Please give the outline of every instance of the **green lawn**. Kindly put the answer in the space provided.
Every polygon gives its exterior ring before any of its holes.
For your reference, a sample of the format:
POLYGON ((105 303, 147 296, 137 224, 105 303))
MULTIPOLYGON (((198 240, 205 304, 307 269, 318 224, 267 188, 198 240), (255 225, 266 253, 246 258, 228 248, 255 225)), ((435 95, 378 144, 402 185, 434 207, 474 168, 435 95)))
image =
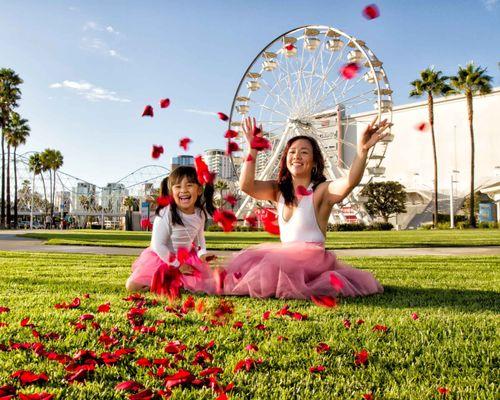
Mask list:
MULTIPOLYGON (((400 257, 344 258, 347 262, 373 272, 386 289, 383 295, 344 300, 334 309, 319 308, 309 301, 269 299, 227 298, 234 303, 235 311, 224 326, 212 326, 210 312, 199 313, 191 311, 181 319, 164 310, 164 303, 147 305, 145 326, 153 326, 159 320, 156 333, 139 333, 131 328, 125 316, 132 303, 125 301, 124 282, 128 275, 133 257, 71 254, 0 253, 0 307, 10 307, 10 313, 0 313, 0 321, 9 324, 0 328, 0 349, 8 350, 15 343, 36 341, 28 327, 20 327, 20 321, 27 316, 41 335, 55 332, 61 335, 59 340, 42 338, 45 349, 73 357, 78 350, 93 350, 99 355, 122 348, 134 348, 136 353, 123 356, 113 366, 99 365, 84 383, 67 384, 64 380, 64 364, 37 355, 31 350, 0 351, 0 385, 12 384, 20 388, 9 375, 21 369, 47 373, 49 380, 45 385, 29 385, 19 391, 23 393, 46 391, 61 399, 126 399, 127 394, 113 390, 116 383, 133 379, 154 390, 164 387, 163 380, 148 375, 149 368, 140 367, 134 362, 141 357, 173 360, 164 350, 167 342, 177 339, 187 346, 176 368, 167 368, 165 374, 169 375, 183 368, 198 376, 202 368, 192 364, 197 344, 204 345, 213 340, 216 345, 207 351, 214 357, 207 365, 224 369, 218 380, 223 385, 234 381, 234 388, 227 396, 233 399, 362 399, 363 394, 373 392, 375 399, 439 399, 438 386, 449 389, 448 399, 494 399, 497 394, 499 356, 498 330, 500 257, 400 257), (247 357, 262 358, 262 363, 250 371, 233 372, 236 363, 247 357), (101 328, 91 328, 91 321, 83 322, 87 329, 76 332, 73 325, 81 315, 92 313, 101 328), (286 303, 292 311, 307 314, 308 318, 302 321, 274 315, 286 303), (69 310, 55 309, 53 304, 70 301, 77 296, 81 298, 81 307, 69 310), (97 339, 103 332, 111 333, 119 342, 107 350, 97 339), (366 349, 369 355, 367 366, 355 367, 354 352, 366 349), (332 347, 329 352, 319 354, 314 350, 321 341, 332 347), (96 313, 97 306, 110 301, 110 313, 96 313), (308 368, 320 365, 326 368, 323 373, 310 373, 308 368), (371 331, 376 324, 388 326, 387 333, 371 331), (252 343, 258 346, 258 352, 245 351, 245 346, 252 343), (244 322, 241 330, 231 329, 235 320, 244 322), (267 310, 272 310, 270 320, 263 320, 262 315, 267 310), (348 318, 353 325, 347 330, 343 323, 348 318), (261 323, 267 327, 264 331, 254 327, 261 323), (279 335, 287 337, 289 341, 278 341, 279 335), (418 320, 412 319, 411 313, 418 313, 418 320), (364 319, 364 324, 356 325, 357 319, 364 319)), ((172 399, 214 399, 218 396, 210 388, 174 387, 172 399)), ((213 309, 221 299, 197 295, 196 300, 204 298, 207 310, 213 309)))
MULTIPOLYGON (((390 248, 425 247, 459 247, 500 245, 500 229, 480 229, 476 230, 448 230, 386 231, 340 232, 328 232, 326 244, 327 248, 332 249, 359 248, 390 248)), ((110 231, 74 230, 72 231, 56 231, 39 233, 35 232, 21 235, 46 240, 48 245, 90 245, 131 247, 148 247, 150 240, 150 232, 130 232, 110 231)), ((213 250, 238 250, 256 244, 268 241, 279 241, 279 237, 263 232, 234 232, 230 233, 206 232, 207 248, 213 250)))

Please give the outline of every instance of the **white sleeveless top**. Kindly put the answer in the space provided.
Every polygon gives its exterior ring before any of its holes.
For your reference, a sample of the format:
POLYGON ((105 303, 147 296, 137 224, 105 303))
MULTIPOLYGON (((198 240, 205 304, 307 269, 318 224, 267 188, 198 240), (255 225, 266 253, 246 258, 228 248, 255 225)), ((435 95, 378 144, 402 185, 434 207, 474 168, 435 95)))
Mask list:
POLYGON ((283 196, 280 193, 277 204, 278 216, 278 220, 280 231, 280 238, 282 243, 297 242, 309 242, 324 243, 325 238, 318 225, 315 214, 313 199, 314 194, 306 196, 301 196, 299 199, 298 204, 289 220, 285 221, 283 214, 285 205, 283 196))

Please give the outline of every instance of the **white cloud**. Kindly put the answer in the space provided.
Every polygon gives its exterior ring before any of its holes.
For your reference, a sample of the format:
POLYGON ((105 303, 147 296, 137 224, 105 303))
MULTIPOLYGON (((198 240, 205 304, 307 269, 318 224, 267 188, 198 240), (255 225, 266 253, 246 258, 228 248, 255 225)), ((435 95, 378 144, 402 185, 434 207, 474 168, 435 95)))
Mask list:
POLYGON ((122 61, 129 61, 129 59, 124 56, 114 49, 112 49, 102 40, 97 38, 93 38, 83 37, 82 40, 82 48, 89 49, 114 58, 118 59, 122 61))
POLYGON ((83 29, 84 31, 88 31, 107 32, 111 34, 118 35, 121 33, 118 31, 110 25, 105 26, 105 27, 101 25, 94 21, 88 21, 84 24, 83 29))
POLYGON ((192 113, 194 113, 202 115, 208 115, 212 116, 213 115, 217 115, 217 113, 208 111, 193 109, 184 109, 184 111, 192 113))
POLYGON ((496 6, 498 2, 498 0, 482 0, 484 5, 485 6, 487 10, 492 11, 496 6))
POLYGON ((125 98, 118 97, 114 91, 109 90, 98 87, 88 82, 84 81, 77 82, 75 81, 64 80, 63 82, 59 83, 54 83, 49 86, 55 89, 64 88, 73 91, 79 95, 90 101, 100 101, 107 100, 105 101, 126 102, 130 102, 130 100, 125 98))

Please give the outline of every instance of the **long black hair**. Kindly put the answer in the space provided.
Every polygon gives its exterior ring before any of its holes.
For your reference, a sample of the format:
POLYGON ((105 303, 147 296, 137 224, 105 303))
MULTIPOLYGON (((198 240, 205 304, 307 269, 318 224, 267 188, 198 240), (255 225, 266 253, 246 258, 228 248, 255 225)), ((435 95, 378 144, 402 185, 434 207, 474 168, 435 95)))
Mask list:
POLYGON ((326 181, 326 177, 324 175, 324 170, 325 162, 319 146, 316 140, 310 136, 300 135, 292 138, 288 141, 281 157, 278 178, 278 187, 284 198, 285 204, 289 206, 294 206, 297 202, 294 190, 291 174, 287 166, 287 155, 292 144, 298 140, 303 139, 308 140, 312 147, 312 153, 314 165, 311 176, 311 181, 313 184, 313 191, 321 183, 326 181))
MULTIPOLYGON (((190 166, 179 166, 172 171, 170 175, 162 180, 160 187, 160 196, 168 196, 172 191, 172 187, 176 184, 180 183, 184 178, 187 178, 188 182, 202 186, 198 180, 196 169, 190 166)), ((204 213, 205 219, 207 219, 207 213, 213 215, 215 208, 213 202, 214 189, 213 184, 205 184, 202 195, 198 196, 194 206, 198 208, 204 213)), ((174 224, 184 225, 180 216, 175 201, 170 202, 171 219, 174 224)), ((159 215, 159 213, 165 206, 158 205, 156 211, 156 215, 159 215)))

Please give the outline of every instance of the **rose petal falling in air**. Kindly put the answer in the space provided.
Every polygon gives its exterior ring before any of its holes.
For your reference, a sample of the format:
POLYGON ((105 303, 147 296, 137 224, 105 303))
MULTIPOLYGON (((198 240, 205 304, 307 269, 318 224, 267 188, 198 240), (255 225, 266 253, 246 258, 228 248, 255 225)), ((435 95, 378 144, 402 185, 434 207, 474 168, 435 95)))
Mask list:
POLYGON ((238 136, 238 132, 230 129, 228 130, 227 130, 224 136, 225 138, 229 139, 234 138, 238 136))
POLYGON ((161 99, 160 102, 160 106, 161 108, 165 108, 169 107, 170 103, 170 99, 168 98, 164 98, 166 99, 161 99))
POLYGON ((348 63, 344 65, 340 68, 340 72, 343 78, 347 80, 354 78, 357 74, 360 68, 358 64, 354 62, 350 63, 348 63))
POLYGON ((188 145, 193 141, 190 138, 186 137, 179 140, 179 146, 183 148, 186 152, 188 149, 188 145))
POLYGON ((161 146, 153 145, 152 151, 151 156, 152 154, 152 158, 157 159, 161 156, 160 155, 164 153, 164 149, 163 146, 161 146))
POLYGON ((226 121, 230 118, 227 115, 221 112, 218 112, 217 114, 219 119, 221 119, 222 121, 226 121))
POLYGON ((425 132, 429 130, 430 125, 426 122, 421 122, 415 125, 415 129, 421 132, 425 132))
POLYGON ((142 114, 142 117, 149 116, 149 117, 153 117, 154 115, 153 107, 151 105, 146 105, 142 114))
POLYGON ((369 20, 375 19, 376 18, 380 16, 380 12, 378 6, 375 4, 370 4, 364 8, 362 13, 365 18, 369 20))

